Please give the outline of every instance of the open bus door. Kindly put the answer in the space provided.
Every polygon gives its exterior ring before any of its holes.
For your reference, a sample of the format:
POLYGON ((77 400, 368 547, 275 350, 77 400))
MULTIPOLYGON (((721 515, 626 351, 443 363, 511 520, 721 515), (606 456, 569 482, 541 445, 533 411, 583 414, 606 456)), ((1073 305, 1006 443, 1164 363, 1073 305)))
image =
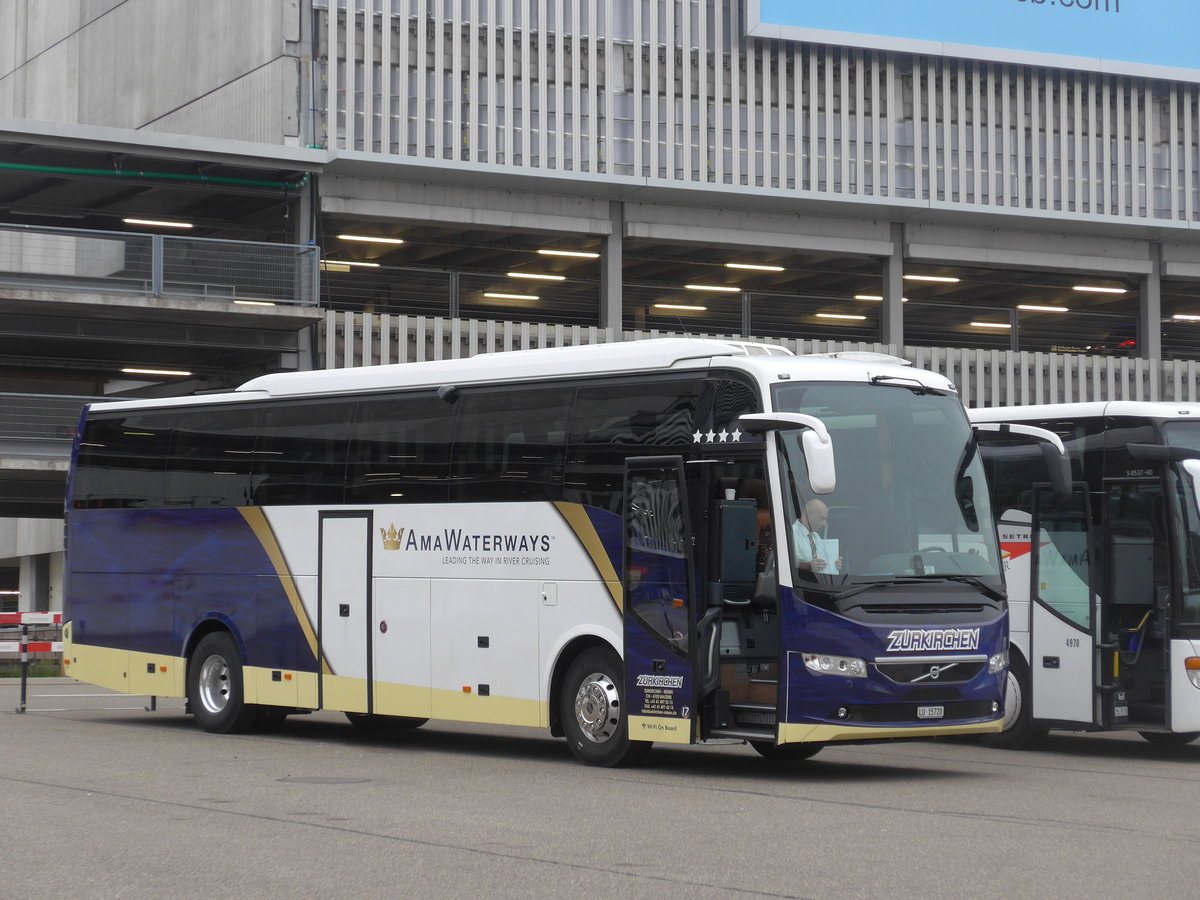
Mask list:
POLYGON ((715 614, 699 617, 699 599, 696 589, 695 554, 682 457, 645 457, 627 459, 625 473, 624 522, 624 656, 628 730, 630 740, 688 744, 696 740, 699 702, 711 686, 699 682, 710 680, 715 652, 715 614))
POLYGON ((1086 483, 1075 483, 1066 498, 1047 487, 1035 487, 1030 545, 1029 665, 1032 684, 1032 717, 1041 724, 1062 723, 1105 726, 1112 710, 1120 711, 1120 696, 1107 685, 1100 663, 1097 637, 1100 615, 1091 542, 1090 498, 1086 483))

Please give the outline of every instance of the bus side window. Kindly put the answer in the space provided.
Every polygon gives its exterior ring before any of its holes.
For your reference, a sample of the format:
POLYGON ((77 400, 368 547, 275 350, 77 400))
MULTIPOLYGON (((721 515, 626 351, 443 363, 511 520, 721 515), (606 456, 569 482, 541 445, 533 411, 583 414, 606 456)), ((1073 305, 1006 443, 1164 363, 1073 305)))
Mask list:
POLYGON ((180 412, 175 419, 171 439, 167 481, 166 505, 184 507, 240 506, 249 502, 251 471, 258 409, 228 406, 223 408, 180 412))
POLYGON ((341 503, 343 499, 347 447, 349 440, 349 418, 352 407, 343 401, 303 401, 285 403, 265 410, 260 433, 255 446, 253 473, 254 502, 259 505, 300 505, 341 503))
POLYGON ((564 495, 567 500, 604 509, 617 514, 621 513, 625 457, 674 453, 692 445, 701 385, 700 381, 673 379, 650 383, 604 385, 579 389, 571 419, 564 495))
POLYGON ((467 502, 558 500, 562 495, 566 424, 574 388, 531 388, 526 390, 507 388, 502 390, 464 390, 460 398, 451 469, 451 500, 467 502))
POLYGON ((166 463, 170 438, 170 428, 162 414, 127 413, 110 418, 89 419, 80 443, 78 467, 73 492, 74 508, 162 508, 167 492, 166 463))
POLYGON ((411 394, 374 398, 358 403, 348 463, 346 503, 410 503, 446 501, 454 420, 457 408, 431 395, 411 394))

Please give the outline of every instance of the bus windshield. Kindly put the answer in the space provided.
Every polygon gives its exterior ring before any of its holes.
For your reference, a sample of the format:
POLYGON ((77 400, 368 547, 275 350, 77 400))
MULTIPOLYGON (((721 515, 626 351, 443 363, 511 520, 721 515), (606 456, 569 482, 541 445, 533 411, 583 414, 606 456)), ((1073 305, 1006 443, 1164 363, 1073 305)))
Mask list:
POLYGON ((779 432, 781 473, 794 573, 799 580, 829 585, 901 578, 980 577, 999 585, 1000 565, 986 482, 978 447, 957 395, 906 386, 807 382, 774 386, 775 410, 815 415, 826 424, 834 444, 837 483, 834 492, 817 496, 810 487, 801 446, 801 431, 779 432))

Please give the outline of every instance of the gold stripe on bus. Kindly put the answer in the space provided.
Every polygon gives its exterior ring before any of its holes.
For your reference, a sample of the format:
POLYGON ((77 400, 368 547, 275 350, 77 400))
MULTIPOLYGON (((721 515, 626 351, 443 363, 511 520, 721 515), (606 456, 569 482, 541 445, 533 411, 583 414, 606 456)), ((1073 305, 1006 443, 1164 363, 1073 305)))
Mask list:
POLYGON ((938 736, 965 735, 999 733, 1002 729, 1002 722, 998 720, 993 722, 948 726, 879 727, 829 724, 784 724, 779 727, 781 743, 830 742, 867 739, 922 738, 938 736))
MULTIPOLYGON (((301 600, 286 560, 270 525, 261 509, 256 507, 239 507, 238 509, 253 531, 271 561, 315 660, 319 657, 315 631, 301 600)), ((321 661, 324 674, 332 674, 327 662, 321 661)))
POLYGON ((556 501, 554 505, 568 524, 591 559, 597 572, 605 584, 619 612, 623 612, 623 591, 620 578, 615 570, 593 523, 581 504, 556 501))

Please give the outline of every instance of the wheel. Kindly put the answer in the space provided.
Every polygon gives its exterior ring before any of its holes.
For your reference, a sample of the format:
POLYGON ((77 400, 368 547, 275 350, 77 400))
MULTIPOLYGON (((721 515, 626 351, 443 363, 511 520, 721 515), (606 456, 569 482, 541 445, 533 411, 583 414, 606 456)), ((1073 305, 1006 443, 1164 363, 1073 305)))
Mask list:
POLYGON ((582 762, 589 765, 612 767, 636 765, 644 759, 651 746, 651 742, 631 741, 628 737, 627 716, 624 707, 624 687, 621 661, 614 652, 606 648, 594 647, 582 652, 568 668, 560 698, 560 710, 565 734, 572 753, 582 762))
POLYGON ((378 734, 403 732, 417 729, 428 722, 427 718, 391 716, 346 712, 346 716, 351 725, 365 733, 374 733, 378 734))
POLYGON ((1014 652, 1010 651, 1010 664, 1007 672, 1004 716, 1002 722, 1003 729, 1000 733, 984 735, 980 738, 984 745, 1000 749, 1020 750, 1034 748, 1045 736, 1047 730, 1033 726, 1031 713, 1032 709, 1029 670, 1023 659, 1014 652))
POLYGON ((214 733, 244 733, 254 730, 260 721, 260 708, 244 702, 242 659, 232 636, 226 632, 214 632, 201 639, 189 661, 187 677, 187 692, 189 704, 197 722, 204 730, 214 733))
POLYGON ((1139 731, 1140 735, 1152 745, 1164 747, 1178 747, 1186 745, 1200 738, 1200 733, 1196 732, 1176 733, 1154 732, 1139 731))
POLYGON ((806 760, 811 758, 821 751, 825 745, 821 743, 810 743, 788 744, 779 745, 769 741, 749 741, 750 744, 757 753, 766 760, 773 762, 796 762, 806 760))

